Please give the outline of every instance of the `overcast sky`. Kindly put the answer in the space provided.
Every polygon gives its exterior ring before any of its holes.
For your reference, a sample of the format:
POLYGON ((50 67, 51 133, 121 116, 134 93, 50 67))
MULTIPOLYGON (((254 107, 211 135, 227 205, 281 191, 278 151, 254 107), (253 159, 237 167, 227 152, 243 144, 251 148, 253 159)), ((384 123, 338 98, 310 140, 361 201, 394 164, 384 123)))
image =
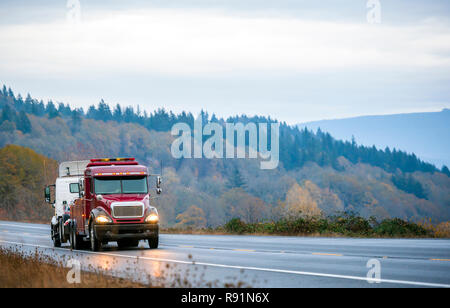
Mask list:
POLYGON ((5 84, 24 96, 28 93, 39 99, 60 101, 85 108, 103 98, 107 103, 138 106, 149 111, 162 106, 177 112, 184 110, 196 113, 202 108, 221 117, 244 113, 270 116, 291 123, 365 115, 438 110, 450 107, 450 1, 381 0, 380 23, 368 23, 367 13, 373 10, 367 7, 368 0, 329 1, 301 0, 170 0, 148 1, 80 0, 80 10, 76 9, 77 0, 1 0, 0 5, 0 84, 5 84))

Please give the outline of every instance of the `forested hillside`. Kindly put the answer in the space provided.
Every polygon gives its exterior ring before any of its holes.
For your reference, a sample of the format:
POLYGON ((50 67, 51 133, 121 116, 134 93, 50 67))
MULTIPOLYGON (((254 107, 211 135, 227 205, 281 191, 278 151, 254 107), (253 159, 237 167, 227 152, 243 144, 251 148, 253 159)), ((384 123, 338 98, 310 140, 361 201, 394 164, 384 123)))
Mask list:
MULTIPOLYGON (((33 100, 29 95, 24 99, 4 86, 0 93, 0 147, 10 144, 18 144, 59 161, 97 157, 134 156, 155 171, 159 171, 160 161, 164 162, 164 193, 157 202, 160 209, 163 223, 170 226, 216 226, 236 216, 248 222, 279 218, 298 213, 309 213, 330 215, 342 211, 353 211, 366 217, 373 216, 384 218, 389 216, 417 220, 428 217, 438 221, 450 220, 450 172, 446 166, 439 170, 431 164, 421 161, 414 155, 392 149, 379 150, 373 147, 359 146, 356 141, 346 142, 335 140, 327 133, 304 130, 281 123, 280 130, 280 166, 274 170, 260 170, 258 161, 237 159, 174 159, 169 150, 174 137, 169 132, 174 123, 182 121, 192 125, 194 116, 186 112, 176 115, 161 109, 150 114, 118 105, 112 108, 102 101, 85 112, 67 105, 33 100)), ((274 122, 270 118, 238 116, 224 120, 203 112, 203 122, 274 122)))

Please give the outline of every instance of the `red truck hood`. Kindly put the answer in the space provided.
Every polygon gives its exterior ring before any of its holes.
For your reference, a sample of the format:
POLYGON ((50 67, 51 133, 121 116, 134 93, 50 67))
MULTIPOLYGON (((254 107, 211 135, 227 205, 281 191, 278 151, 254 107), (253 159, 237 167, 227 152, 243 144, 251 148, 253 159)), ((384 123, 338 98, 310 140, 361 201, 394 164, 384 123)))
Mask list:
POLYGON ((142 203, 147 196, 146 194, 112 194, 110 195, 102 195, 103 200, 102 201, 108 204, 108 205, 113 202, 123 202, 138 201, 142 201, 142 203))
POLYGON ((101 206, 108 210, 109 213, 111 206, 112 202, 142 202, 143 204, 146 209, 149 205, 149 195, 145 194, 116 194, 112 195, 102 195, 102 199, 100 201, 97 195, 97 200, 96 202, 97 206, 101 206))

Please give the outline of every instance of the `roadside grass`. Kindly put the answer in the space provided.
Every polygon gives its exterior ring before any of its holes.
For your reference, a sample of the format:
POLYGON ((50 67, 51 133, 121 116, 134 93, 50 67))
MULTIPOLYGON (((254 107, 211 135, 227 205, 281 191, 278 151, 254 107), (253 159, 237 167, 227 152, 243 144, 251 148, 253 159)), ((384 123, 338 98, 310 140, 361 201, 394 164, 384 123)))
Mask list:
POLYGON ((430 221, 417 223, 406 221, 399 218, 390 218, 379 221, 373 217, 367 219, 356 215, 353 213, 341 213, 343 214, 326 217, 304 217, 252 223, 247 223, 238 218, 233 218, 225 224, 216 228, 203 228, 199 229, 191 228, 180 229, 176 228, 166 228, 161 231, 168 233, 207 234, 225 234, 258 235, 307 236, 348 237, 377 238, 450 238, 450 222, 446 222, 438 224, 434 224, 430 221))
MULTIPOLYGON (((192 266, 185 268, 179 268, 176 264, 158 263, 156 273, 150 274, 139 265, 139 258, 131 262, 128 258, 121 264, 128 270, 121 274, 112 274, 111 270, 120 263, 120 258, 113 257, 102 260, 101 264, 106 265, 110 270, 106 270, 100 265, 96 268, 89 263, 88 271, 80 270, 80 283, 69 283, 67 277, 71 268, 66 267, 66 255, 62 261, 58 261, 36 249, 35 251, 26 253, 17 247, 0 247, 0 288, 196 288, 200 287, 215 288, 234 288, 251 287, 248 283, 244 283, 242 279, 247 280, 247 276, 241 270, 240 277, 231 276, 224 279, 210 281, 206 279, 205 274, 201 267, 195 265, 192 256, 188 254, 188 259, 192 261, 192 266), (126 275, 118 278, 117 275, 126 275)), ((87 257, 88 262, 93 260, 87 257)), ((251 283, 257 283, 254 279, 251 283)), ((81 257, 77 254, 76 258, 81 257)))
POLYGON ((67 281, 67 277, 69 270, 62 262, 58 262, 37 252, 37 251, 30 255, 26 255, 18 250, 7 249, 0 246, 0 287, 3 288, 94 288, 142 288, 147 286, 127 279, 117 278, 106 275, 100 272, 91 272, 81 271, 81 284, 72 284, 67 281))

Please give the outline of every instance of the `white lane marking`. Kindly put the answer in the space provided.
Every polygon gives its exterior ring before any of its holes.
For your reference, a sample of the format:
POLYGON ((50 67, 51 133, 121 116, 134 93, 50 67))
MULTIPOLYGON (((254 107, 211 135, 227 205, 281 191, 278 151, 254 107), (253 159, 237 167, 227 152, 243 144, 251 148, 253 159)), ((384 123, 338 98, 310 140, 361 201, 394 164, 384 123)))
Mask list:
POLYGON ((17 227, 23 228, 26 229, 37 229, 46 230, 50 230, 50 227, 42 227, 28 226, 13 224, 8 224, 0 223, 0 226, 17 227))
MULTIPOLYGON (((450 288, 450 284, 444 284, 410 281, 386 279, 379 279, 355 276, 332 274, 321 273, 301 271, 286 270, 278 269, 231 265, 208 263, 203 262, 185 261, 161 258, 157 258, 138 256, 125 255, 113 253, 97 252, 76 250, 72 250, 72 252, 91 254, 111 256, 114 257, 121 257, 130 259, 143 260, 162 262, 166 262, 182 264, 198 265, 214 267, 235 269, 244 270, 250 270, 268 272, 282 273, 306 276, 311 276, 342 279, 362 281, 369 282, 369 281, 385 283, 410 285, 428 287, 433 287, 450 288)), ((60 250, 67 252, 71 250, 63 248, 58 248, 47 246, 6 241, 0 240, 0 242, 17 245, 27 246, 60 250)))

